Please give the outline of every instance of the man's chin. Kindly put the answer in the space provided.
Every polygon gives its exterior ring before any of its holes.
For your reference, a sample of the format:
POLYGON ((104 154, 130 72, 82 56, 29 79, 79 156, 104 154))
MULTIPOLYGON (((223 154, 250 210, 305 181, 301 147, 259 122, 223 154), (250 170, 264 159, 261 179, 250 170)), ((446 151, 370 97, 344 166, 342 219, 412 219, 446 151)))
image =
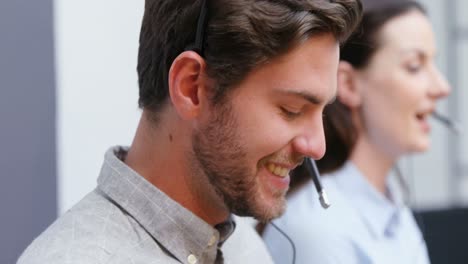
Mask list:
POLYGON ((224 201, 231 212, 232 213, 239 216, 243 216, 252 217, 261 222, 267 222, 273 219, 277 218, 283 214, 286 208, 286 200, 285 195, 286 191, 282 192, 260 192, 251 192, 250 195, 243 196, 239 196, 234 199, 231 197, 225 197, 224 201), (255 195, 251 194, 255 193, 255 195))
POLYGON ((284 212, 286 208, 286 201, 284 197, 280 198, 282 199, 278 199, 273 202, 269 203, 265 203, 257 206, 256 210, 253 210, 251 214, 252 217, 261 222, 268 222, 272 220, 281 216, 284 212))

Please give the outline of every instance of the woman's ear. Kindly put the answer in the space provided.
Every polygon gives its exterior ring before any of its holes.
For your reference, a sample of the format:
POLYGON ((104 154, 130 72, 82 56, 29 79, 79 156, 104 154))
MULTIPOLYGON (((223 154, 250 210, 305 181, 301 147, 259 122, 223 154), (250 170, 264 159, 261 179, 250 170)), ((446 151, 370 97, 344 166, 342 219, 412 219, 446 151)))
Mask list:
POLYGON ((200 113, 202 105, 206 100, 206 76, 205 72, 206 66, 205 60, 198 54, 192 51, 185 51, 178 55, 171 65, 168 76, 169 95, 172 103, 177 112, 182 119, 190 119, 198 116, 200 113))
POLYGON ((338 100, 345 105, 352 109, 361 106, 361 87, 359 87, 357 79, 357 72, 353 66, 348 62, 344 61, 340 61, 338 67, 338 100))

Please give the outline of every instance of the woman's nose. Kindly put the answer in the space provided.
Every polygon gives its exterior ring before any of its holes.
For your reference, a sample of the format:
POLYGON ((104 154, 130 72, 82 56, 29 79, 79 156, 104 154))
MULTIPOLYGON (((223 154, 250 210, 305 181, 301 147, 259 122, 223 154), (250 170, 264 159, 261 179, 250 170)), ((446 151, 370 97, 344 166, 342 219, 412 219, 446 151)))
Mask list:
POLYGON ((447 80, 446 79, 437 68, 434 68, 434 75, 433 82, 429 90, 430 96, 436 99, 441 99, 448 96, 451 92, 451 88, 447 80))

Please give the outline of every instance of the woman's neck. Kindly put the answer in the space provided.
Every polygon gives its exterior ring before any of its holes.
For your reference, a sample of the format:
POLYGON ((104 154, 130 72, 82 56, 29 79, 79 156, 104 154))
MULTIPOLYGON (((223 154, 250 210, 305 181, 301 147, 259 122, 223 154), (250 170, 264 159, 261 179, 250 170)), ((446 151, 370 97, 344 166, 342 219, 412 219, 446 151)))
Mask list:
POLYGON ((351 155, 350 159, 356 166, 363 175, 369 182, 373 186, 380 192, 384 195, 386 195, 386 190, 387 178, 397 158, 394 158, 389 155, 370 142, 367 137, 359 136, 357 140, 356 144, 351 155))

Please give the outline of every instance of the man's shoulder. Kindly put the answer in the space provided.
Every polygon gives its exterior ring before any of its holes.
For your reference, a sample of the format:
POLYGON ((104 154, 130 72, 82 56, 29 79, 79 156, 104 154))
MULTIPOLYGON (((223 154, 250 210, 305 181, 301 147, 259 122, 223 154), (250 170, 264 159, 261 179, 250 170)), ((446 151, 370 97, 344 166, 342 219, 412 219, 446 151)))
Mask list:
POLYGON ((18 264, 45 263, 106 263, 109 258, 135 247, 144 240, 148 239, 149 235, 141 229, 135 228, 139 225, 119 207, 106 198, 97 189, 86 196, 71 209, 59 218, 40 235, 35 239, 18 260, 18 264))

